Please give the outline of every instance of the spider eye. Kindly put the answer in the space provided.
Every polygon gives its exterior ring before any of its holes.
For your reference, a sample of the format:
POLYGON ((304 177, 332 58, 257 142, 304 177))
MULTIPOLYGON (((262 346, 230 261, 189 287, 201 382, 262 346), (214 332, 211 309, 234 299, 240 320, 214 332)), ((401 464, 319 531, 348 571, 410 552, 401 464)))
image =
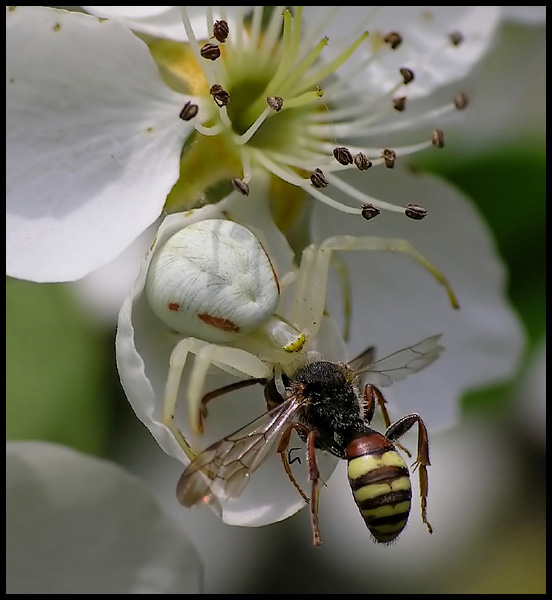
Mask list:
POLYGON ((229 342, 244 336, 257 328, 273 314, 279 301, 279 284, 268 255, 255 235, 245 227, 230 221, 213 219, 199 222, 185 227, 172 236, 155 251, 149 267, 146 283, 146 294, 154 314, 169 327, 186 336, 195 337, 212 343, 229 342))

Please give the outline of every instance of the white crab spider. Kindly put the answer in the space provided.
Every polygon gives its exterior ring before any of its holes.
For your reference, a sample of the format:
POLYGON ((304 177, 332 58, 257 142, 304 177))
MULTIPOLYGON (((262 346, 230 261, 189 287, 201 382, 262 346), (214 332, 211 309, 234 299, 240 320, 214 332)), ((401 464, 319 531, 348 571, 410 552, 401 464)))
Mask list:
POLYGON ((190 425, 194 432, 201 431, 200 406, 206 376, 211 364, 242 379, 270 379, 276 375, 277 386, 282 372, 291 375, 300 365, 320 357, 308 347, 319 331, 324 311, 330 258, 333 250, 380 250, 402 252, 423 265, 446 289, 453 306, 457 306, 453 292, 442 274, 421 254, 406 241, 379 237, 334 236, 304 249, 299 268, 279 279, 294 288, 289 310, 280 299, 280 284, 269 257, 260 242, 250 230, 236 222, 220 219, 208 219, 185 227, 173 235, 155 250, 147 273, 146 292, 153 313, 183 338, 176 344, 171 354, 163 404, 163 422, 171 431, 190 460, 194 459, 196 455, 174 421, 181 376, 189 353, 196 355, 187 388, 187 397, 190 425))

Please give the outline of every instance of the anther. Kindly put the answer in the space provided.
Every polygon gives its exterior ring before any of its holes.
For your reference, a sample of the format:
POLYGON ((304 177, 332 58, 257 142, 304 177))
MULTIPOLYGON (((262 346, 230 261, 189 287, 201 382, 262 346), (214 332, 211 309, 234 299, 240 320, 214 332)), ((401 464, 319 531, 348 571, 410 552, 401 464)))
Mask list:
POLYGON ((268 106, 276 112, 279 112, 282 108, 283 104, 283 100, 281 97, 275 96, 273 97, 267 97, 267 102, 268 106))
POLYGON ((325 177, 325 176, 321 169, 316 168, 310 177, 311 182, 314 187, 318 189, 327 187, 329 183, 325 177))
POLYGON ((179 115, 181 119, 185 121, 189 121, 197 115, 199 109, 198 105, 192 104, 189 100, 184 106, 179 115))
POLYGON ((217 41, 224 44, 229 34, 229 28, 228 23, 224 20, 216 20, 213 26, 213 36, 217 41))
POLYGON ((233 180, 232 178, 232 183, 235 189, 239 192, 245 196, 249 196, 249 188, 248 184, 243 181, 244 180, 238 178, 234 178, 233 180))
POLYGON ((384 42, 390 45, 391 49, 395 50, 395 49, 399 47, 402 42, 402 38, 400 34, 397 32, 390 32, 383 38, 384 42))
POLYGON ((468 98, 466 94, 462 92, 460 92, 455 95, 453 100, 456 108, 460 110, 464 109, 468 104, 468 98))
POLYGON ((367 157, 364 153, 360 152, 354 156, 354 163, 358 169, 362 171, 367 170, 372 166, 372 162, 367 157))
POLYGON ((404 111, 406 104, 406 96, 402 96, 404 97, 398 97, 393 99, 393 103, 394 109, 400 112, 404 111))
POLYGON ((333 155, 336 160, 341 164, 345 166, 353 163, 353 158, 351 153, 348 148, 344 147, 336 147, 333 151, 333 155))
POLYGON ((219 107, 223 107, 228 105, 230 101, 230 96, 228 92, 219 84, 213 84, 210 89, 210 94, 212 95, 215 102, 219 107))
POLYGON ((402 77, 403 77, 403 81, 404 85, 407 85, 412 82, 415 78, 414 72, 410 69, 406 68, 400 68, 399 71, 402 77))
POLYGON ((458 46, 459 45, 463 42, 464 38, 462 34, 459 31, 455 31, 449 34, 449 38, 451 42, 454 46, 458 46))
POLYGON ((363 204, 361 208, 361 213, 363 218, 367 220, 370 220, 379 215, 381 211, 378 208, 371 204, 363 204))
POLYGON ((213 61, 217 59, 221 56, 221 52, 220 47, 216 44, 211 43, 207 43, 200 49, 200 53, 203 58, 213 61))
POLYGON ((433 132, 432 137, 432 144, 437 147, 439 148, 443 148, 444 146, 444 133, 441 129, 437 129, 433 132))
POLYGON ((386 166, 386 167, 391 169, 394 168, 396 159, 396 153, 394 150, 388 149, 384 149, 382 153, 382 156, 385 162, 386 166))
POLYGON ((407 204, 405 211, 405 215, 409 218, 416 220, 421 220, 427 216, 427 211, 422 207, 416 204, 407 204))

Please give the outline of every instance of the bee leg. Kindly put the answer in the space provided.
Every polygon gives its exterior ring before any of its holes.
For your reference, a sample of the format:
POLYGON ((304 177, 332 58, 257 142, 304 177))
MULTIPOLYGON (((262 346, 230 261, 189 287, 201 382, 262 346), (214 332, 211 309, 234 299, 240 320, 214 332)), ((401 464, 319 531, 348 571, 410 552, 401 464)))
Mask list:
POLYGON ((429 451, 429 439, 427 429, 419 414, 413 413, 402 418, 397 421, 388 428, 384 435, 395 444, 397 439, 401 437, 416 423, 418 424, 418 441, 417 456, 414 465, 414 470, 418 469, 421 505, 421 512, 422 520, 428 529, 429 533, 433 533, 433 529, 427 518, 428 477, 427 472, 427 467, 430 466, 429 451))
POLYGON ((232 392, 258 383, 263 384, 265 383, 265 379, 255 378, 257 379, 250 379, 236 382, 214 390, 206 394, 202 397, 199 412, 199 420, 200 432, 203 432, 203 419, 208 415, 207 411, 206 404, 211 400, 224 394, 232 392))
POLYGON ((291 423, 284 432, 280 441, 277 451, 280 455, 286 474, 306 504, 311 503, 309 498, 302 489, 293 475, 286 450, 289 444, 291 435, 294 429, 303 432, 303 426, 299 423, 291 423))
POLYGON ((316 430, 310 430, 307 439, 307 455, 309 466, 309 479, 312 483, 311 498, 311 502, 310 504, 314 543, 315 546, 320 546, 322 542, 321 541, 318 516, 319 498, 319 487, 320 474, 316 458, 315 446, 318 433, 316 430))
MULTIPOLYGON (((375 386, 371 384, 367 384, 364 390, 365 412, 365 420, 368 425, 371 421, 375 410, 376 402, 380 409, 384 423, 386 428, 390 428, 391 422, 386 406, 386 401, 380 390, 375 386)), ((399 448, 410 458, 412 454, 403 446, 395 441, 395 445, 399 448)))

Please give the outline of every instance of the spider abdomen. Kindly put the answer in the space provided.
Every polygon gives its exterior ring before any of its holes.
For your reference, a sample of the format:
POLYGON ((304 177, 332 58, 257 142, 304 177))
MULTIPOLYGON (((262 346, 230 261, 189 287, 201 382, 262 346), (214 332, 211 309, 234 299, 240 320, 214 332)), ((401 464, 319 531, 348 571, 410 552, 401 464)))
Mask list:
POLYGON ((260 242, 251 231, 237 223, 220 219, 208 219, 187 226, 170 237, 155 251, 148 270, 146 290, 151 308, 158 318, 179 333, 214 343, 227 343, 242 337, 259 327, 274 313, 280 297, 279 284, 270 260, 260 242))

